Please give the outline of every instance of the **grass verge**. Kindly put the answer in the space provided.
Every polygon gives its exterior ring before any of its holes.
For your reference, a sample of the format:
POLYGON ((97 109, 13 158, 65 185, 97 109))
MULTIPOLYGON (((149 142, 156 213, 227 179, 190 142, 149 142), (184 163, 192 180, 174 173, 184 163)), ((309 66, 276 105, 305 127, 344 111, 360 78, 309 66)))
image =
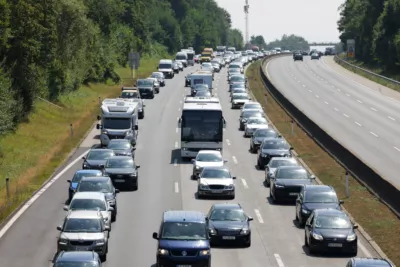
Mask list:
POLYGON ((334 187, 340 199, 345 201, 345 207, 352 215, 358 223, 360 223, 372 238, 381 248, 390 259, 398 266, 400 266, 400 221, 391 211, 355 179, 350 176, 350 198, 345 198, 345 170, 327 153, 312 140, 302 129, 297 126, 294 129, 294 135, 291 134, 291 120, 288 115, 273 98, 266 89, 261 79, 260 70, 261 61, 253 64, 248 68, 246 73, 249 81, 250 87, 255 97, 263 106, 269 118, 281 133, 295 149, 299 156, 313 171, 323 183, 334 187))
MULTIPOLYGON (((104 84, 90 84, 86 86, 82 86, 79 90, 60 96, 58 102, 54 104, 43 100, 38 100, 35 104, 35 109, 29 118, 29 122, 20 124, 16 132, 0 138, 0 223, 22 203, 28 199, 52 174, 56 168, 66 160, 71 151, 79 145, 82 139, 93 124, 98 112, 101 99, 119 96, 121 85, 108 82, 104 84), (9 178, 8 191, 6 187, 6 178, 9 178), (70 124, 73 128, 73 135, 71 135, 70 124)), ((154 69, 159 59, 142 59, 142 65, 139 69, 140 77, 148 77, 154 69)), ((134 81, 130 69, 121 67, 116 70, 121 78, 121 83, 125 85, 132 85, 134 81)))
MULTIPOLYGON (((343 63, 338 60, 335 60, 338 64, 350 71, 354 72, 356 74, 387 87, 400 92, 400 85, 397 85, 386 80, 370 74, 366 72, 353 67, 347 64, 343 63)), ((347 59, 344 54, 342 54, 338 56, 340 58, 347 61, 349 63, 356 66, 367 70, 374 73, 390 78, 397 81, 400 81, 400 74, 398 73, 391 73, 383 70, 379 67, 375 66, 372 66, 356 60, 354 59, 347 59)))

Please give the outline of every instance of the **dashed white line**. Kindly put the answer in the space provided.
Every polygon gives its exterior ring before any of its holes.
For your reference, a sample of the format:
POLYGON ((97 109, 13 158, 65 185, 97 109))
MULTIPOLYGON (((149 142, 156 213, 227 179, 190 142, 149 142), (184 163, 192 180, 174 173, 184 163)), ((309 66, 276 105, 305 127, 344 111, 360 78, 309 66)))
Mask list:
POLYGON ((360 122, 355 121, 354 123, 361 127, 363 126, 359 123, 360 122))
POLYGON ((227 146, 228 144, 230 147, 231 144, 229 140, 230 139, 226 139, 227 146))
POLYGON ((178 148, 178 142, 175 142, 175 148, 178 148))
POLYGON ((182 101, 180 101, 180 104, 182 104, 182 101))
POLYGON ((346 96, 351 97, 349 96, 351 95, 346 93, 346 96))
POLYGON ((332 84, 332 88, 335 88, 334 84, 333 86, 332 84))
POLYGON ((341 91, 338 87, 337 90, 338 91, 340 92, 341 91))
POLYGON ((320 98, 318 97, 320 96, 316 95, 315 94, 316 98, 320 98))
POLYGON ((179 128, 176 128, 176 133, 180 132, 179 131, 179 128))
POLYGON ((277 262, 278 266, 279 267, 285 267, 283 262, 279 254, 274 254, 274 256, 277 262))
POLYGON ((179 193, 179 185, 177 181, 176 183, 175 181, 174 186, 175 193, 179 193))
POLYGON ((298 80, 298 83, 300 83, 300 80, 298 80))
POLYGON ((254 210, 254 211, 257 218, 259 222, 260 223, 264 223, 263 219, 259 210, 257 209, 254 210))
POLYGON ((242 178, 241 180, 244 187, 244 188, 248 189, 249 188, 247 183, 245 179, 242 178))
POLYGON ((379 137, 379 135, 375 134, 377 133, 371 132, 370 133, 370 134, 376 137, 379 137))
POLYGON ((232 157, 234 164, 238 164, 237 158, 234 156, 232 156, 232 157))
POLYGON ((178 108, 178 112, 182 111, 181 110, 181 108, 178 108))
POLYGON ((328 105, 330 104, 326 101, 323 102, 328 105))
POLYGON ((393 148, 400 152, 400 148, 395 147, 393 148))
POLYGON ((350 117, 350 116, 344 113, 343 112, 343 116, 344 116, 348 118, 350 117))
POLYGON ((333 109, 338 112, 339 110, 336 108, 333 109))
POLYGON ((178 160, 176 159, 175 158, 173 162, 174 166, 178 166, 177 165, 178 160))
POLYGON ((307 90, 311 93, 312 93, 312 90, 307 90))
POLYGON ((371 107, 370 109, 376 112, 378 111, 376 109, 371 107))
POLYGON ((307 86, 303 85, 301 86, 305 88, 307 86))
POLYGON ((326 84, 329 84, 327 83, 329 82, 325 81, 326 84))
POLYGON ((388 116, 388 118, 394 121, 396 121, 396 119, 392 117, 388 116))
POLYGON ((363 102, 359 100, 356 101, 361 104, 363 103, 363 102))

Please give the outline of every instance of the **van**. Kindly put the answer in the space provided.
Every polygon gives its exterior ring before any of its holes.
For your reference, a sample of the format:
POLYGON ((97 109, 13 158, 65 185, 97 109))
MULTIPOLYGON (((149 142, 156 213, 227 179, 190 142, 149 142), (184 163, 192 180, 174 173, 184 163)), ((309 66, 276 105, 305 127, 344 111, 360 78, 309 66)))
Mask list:
POLYGON ((187 53, 187 57, 188 57, 187 59, 188 65, 193 66, 194 66, 194 58, 195 54, 194 51, 190 51, 188 52, 187 53))
POLYGON ((159 61, 158 72, 162 72, 163 73, 165 77, 172 78, 174 77, 173 64, 172 60, 167 59, 163 59, 159 61))
POLYGON ((181 62, 185 68, 186 67, 188 66, 188 56, 186 52, 181 52, 183 51, 176 53, 175 61, 181 62))
POLYGON ((165 211, 163 214, 161 224, 158 232, 153 232, 153 238, 158 241, 157 250, 157 259, 156 266, 192 266, 211 267, 211 261, 210 238, 204 213, 193 211, 175 210, 177 211, 165 211))

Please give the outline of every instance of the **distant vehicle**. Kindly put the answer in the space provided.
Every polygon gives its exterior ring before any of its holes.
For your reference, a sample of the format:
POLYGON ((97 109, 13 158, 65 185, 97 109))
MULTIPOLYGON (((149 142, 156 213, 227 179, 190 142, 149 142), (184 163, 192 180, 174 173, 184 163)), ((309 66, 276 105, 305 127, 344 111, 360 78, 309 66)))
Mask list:
POLYGON ((325 50, 324 55, 327 56, 331 55, 335 55, 335 52, 333 47, 327 47, 325 50))
POLYGON ((251 153, 256 153, 258 150, 260 146, 260 145, 265 139, 270 138, 274 138, 278 137, 278 135, 275 130, 268 128, 264 129, 257 129, 253 134, 250 140, 250 147, 249 149, 251 153))
POLYGON ((247 122, 245 127, 244 134, 245 137, 251 137, 256 130, 259 129, 268 129, 268 123, 266 119, 265 118, 255 117, 250 117, 247 122))
POLYGON ((222 167, 227 161, 222 158, 222 155, 220 151, 212 150, 200 150, 197 155, 195 159, 192 159, 193 167, 193 171, 192 178, 197 178, 198 176, 205 167, 222 167))
POLYGON ((295 61, 299 60, 303 61, 303 56, 301 52, 296 52, 293 56, 293 60, 295 61))
POLYGON ((315 59, 319 60, 320 56, 318 53, 319 52, 315 52, 311 54, 311 60, 315 59))
POLYGON ((346 266, 349 267, 372 267, 376 266, 383 267, 395 267, 395 266, 390 260, 381 258, 375 258, 357 257, 359 258, 354 258, 350 259, 346 266))
POLYGON ((58 267, 75 266, 80 267, 78 266, 93 267, 102 267, 102 263, 99 256, 96 252, 92 251, 61 251, 57 256, 55 260, 54 261, 53 267, 58 267))
POLYGON ((104 166, 105 173, 110 177, 113 183, 116 188, 123 188, 121 187, 127 188, 131 190, 138 190, 138 183, 139 175, 138 170, 140 166, 135 164, 134 160, 130 157, 122 156, 117 156, 108 159, 104 166))
POLYGON ((73 196, 78 185, 83 177, 98 177, 103 176, 103 172, 101 170, 87 169, 82 169, 84 170, 80 170, 76 171, 72 179, 66 181, 69 183, 68 196, 68 201, 67 201, 69 204, 73 196))
POLYGON ((83 160, 82 169, 89 169, 102 170, 102 165, 104 165, 108 158, 116 156, 113 150, 109 149, 91 149, 87 155, 86 157, 82 157, 83 160))
POLYGON ((291 153, 292 147, 291 148, 287 141, 282 138, 278 138, 272 139, 268 139, 264 140, 260 147, 257 160, 257 164, 258 168, 262 169, 266 168, 265 167, 273 157, 291 157, 291 153))

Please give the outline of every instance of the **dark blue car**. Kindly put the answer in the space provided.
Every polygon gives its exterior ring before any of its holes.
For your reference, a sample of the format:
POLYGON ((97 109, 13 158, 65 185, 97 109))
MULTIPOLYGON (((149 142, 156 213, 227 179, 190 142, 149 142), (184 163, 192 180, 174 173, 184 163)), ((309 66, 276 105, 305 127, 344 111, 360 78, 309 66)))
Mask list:
POLYGON ((57 257, 54 262, 53 267, 65 267, 69 266, 80 267, 101 267, 102 265, 101 261, 98 254, 96 252, 88 251, 61 251, 57 256, 57 257))
POLYGON ((83 176, 84 177, 103 176, 103 172, 101 170, 90 169, 86 169, 82 170, 77 170, 72 179, 73 180, 67 180, 68 184, 69 182, 68 195, 68 203, 70 202, 74 194, 76 188, 83 176))
POLYGON ((175 267, 180 265, 202 267, 211 267, 210 239, 204 214, 197 211, 165 211, 163 215, 159 233, 155 232, 153 234, 153 238, 158 240, 157 259, 157 266, 167 267, 171 266, 175 267))

